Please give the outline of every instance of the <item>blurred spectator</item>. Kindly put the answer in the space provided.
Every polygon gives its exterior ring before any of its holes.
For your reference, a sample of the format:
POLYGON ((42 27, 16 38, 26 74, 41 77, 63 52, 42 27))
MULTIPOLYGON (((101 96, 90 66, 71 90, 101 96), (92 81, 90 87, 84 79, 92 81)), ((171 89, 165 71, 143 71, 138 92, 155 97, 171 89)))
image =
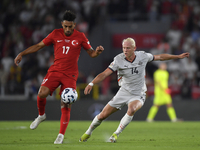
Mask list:
POLYGON ((41 29, 40 25, 39 27, 38 25, 35 30, 33 32, 32 36, 33 44, 35 44, 39 42, 43 39, 43 35, 41 29))
POLYGON ((157 51, 158 50, 160 54, 163 53, 171 53, 170 45, 169 44, 166 38, 164 38, 158 43, 157 47, 157 51))
POLYGON ((96 75, 95 71, 91 71, 91 73, 87 76, 86 83, 90 83, 94 78, 96 75))
POLYGON ((53 32, 51 31, 55 28, 54 25, 55 21, 52 15, 47 15, 45 18, 45 24, 42 26, 41 31, 44 36, 46 36, 51 32, 53 32))
POLYGON ((184 75, 184 79, 181 87, 181 95, 182 99, 190 99, 191 98, 192 86, 192 81, 188 78, 188 74, 186 73, 182 74, 184 75))
POLYGON ((181 65, 182 73, 185 74, 189 81, 190 80, 193 84, 197 81, 195 81, 198 69, 198 67, 195 61, 191 59, 193 58, 189 57, 188 59, 182 59, 181 61, 181 65))
POLYGON ((196 52, 194 45, 194 43, 191 36, 189 35, 188 35, 184 37, 183 42, 182 48, 184 52, 189 52, 190 53, 190 57, 194 58, 195 56, 195 50, 196 52))
POLYGON ((47 61, 50 55, 47 51, 43 50, 44 51, 39 51, 37 54, 37 58, 39 70, 40 69, 42 70, 48 68, 48 66, 47 61))
POLYGON ((165 15, 170 15, 172 12, 172 7, 173 9, 172 5, 173 7, 172 1, 168 0, 163 0, 161 4, 161 13, 165 15))
POLYGON ((9 52, 6 52, 4 56, 1 60, 1 64, 3 65, 4 71, 4 72, 9 73, 10 72, 10 68, 14 63, 14 62, 12 58, 11 56, 10 58, 9 52))
POLYGON ((30 80, 34 78, 37 74, 38 68, 38 60, 37 62, 36 58, 34 54, 30 55, 28 55, 27 54, 26 59, 22 66, 22 70, 23 70, 27 70, 25 72, 23 71, 22 77, 23 79, 23 81, 30 80))
POLYGON ((21 67, 17 66, 14 64, 10 67, 10 71, 8 75, 8 80, 6 90, 7 91, 11 94, 18 94, 23 93, 23 86, 21 84, 22 77, 21 76, 21 67))
POLYGON ((198 67, 197 78, 197 84, 200 88, 200 47, 199 47, 196 52, 196 57, 195 61, 198 67))
POLYGON ((160 10, 161 2, 158 0, 151 0, 147 1, 148 5, 147 3, 148 15, 149 19, 151 22, 159 20, 160 16, 160 10))
POLYGON ((200 37, 200 28, 196 27, 192 30, 191 35, 191 37, 193 41, 193 42, 197 42, 200 37))
POLYGON ((5 55, 1 60, 1 84, 4 88, 8 80, 9 75, 11 66, 15 63, 14 62, 12 58, 13 57, 10 57, 8 52, 6 52, 5 55))
POLYGON ((171 25, 171 27, 166 34, 166 37, 169 42, 170 46, 173 48, 178 48, 180 43, 181 35, 182 37, 182 32, 180 30, 179 31, 177 27, 173 25, 172 27, 171 25))
POLYGON ((169 85, 176 85, 180 86, 182 83, 184 78, 183 77, 181 73, 181 67, 180 69, 181 64, 179 60, 171 60, 173 61, 169 61, 168 64, 168 70, 170 74, 169 81, 169 85))

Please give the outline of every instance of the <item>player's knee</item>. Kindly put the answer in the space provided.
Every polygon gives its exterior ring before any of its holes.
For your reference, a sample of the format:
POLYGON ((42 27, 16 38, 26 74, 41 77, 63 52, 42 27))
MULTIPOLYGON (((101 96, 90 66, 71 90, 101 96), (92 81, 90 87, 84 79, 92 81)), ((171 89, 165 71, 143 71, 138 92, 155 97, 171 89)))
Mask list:
POLYGON ((41 98, 46 98, 48 95, 48 93, 44 91, 40 90, 39 89, 38 96, 41 98))
POLYGON ((39 89, 38 96, 41 98, 45 98, 50 94, 50 90, 46 87, 43 87, 43 86, 39 89))
POLYGON ((159 108, 161 106, 157 105, 152 105, 155 107, 159 108))
POLYGON ((132 107, 128 109, 127 114, 131 116, 135 114, 138 109, 137 107, 132 107))
POLYGON ((39 92, 38 95, 40 98, 45 98, 48 97, 44 94, 39 92))
POLYGON ((172 107, 174 106, 170 103, 171 104, 167 104, 167 107, 172 107))
POLYGON ((102 120, 101 121, 106 119, 107 117, 108 116, 104 113, 100 113, 98 116, 98 120, 102 120))
POLYGON ((67 104, 63 102, 62 101, 61 99, 61 109, 64 108, 70 108, 71 110, 71 105, 73 104, 67 104))

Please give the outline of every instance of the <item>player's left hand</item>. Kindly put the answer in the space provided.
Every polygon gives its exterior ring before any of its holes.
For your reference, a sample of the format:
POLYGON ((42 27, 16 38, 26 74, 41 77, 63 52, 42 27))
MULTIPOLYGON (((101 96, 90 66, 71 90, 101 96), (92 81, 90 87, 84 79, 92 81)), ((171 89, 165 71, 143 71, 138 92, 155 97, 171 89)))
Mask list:
POLYGON ((97 54, 101 54, 104 50, 103 45, 102 47, 101 45, 97 47, 96 50, 97 54))
POLYGON ((187 57, 188 58, 190 54, 189 52, 185 52, 187 53, 183 53, 179 55, 179 59, 181 59, 187 57))
POLYGON ((84 91, 85 96, 86 95, 90 94, 91 91, 93 86, 87 85, 84 91))

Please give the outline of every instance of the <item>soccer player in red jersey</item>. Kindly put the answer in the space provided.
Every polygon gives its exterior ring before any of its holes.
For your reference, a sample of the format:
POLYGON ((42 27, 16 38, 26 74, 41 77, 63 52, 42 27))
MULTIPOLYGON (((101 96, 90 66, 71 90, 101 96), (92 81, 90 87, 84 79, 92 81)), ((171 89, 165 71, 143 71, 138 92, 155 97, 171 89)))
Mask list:
MULTIPOLYGON (((63 28, 53 30, 49 35, 40 42, 30 47, 18 54, 14 61, 17 67, 21 60, 22 60, 22 56, 32 53, 36 52, 46 46, 53 44, 54 46, 54 63, 48 70, 48 72, 44 78, 39 90, 37 97, 37 105, 39 114, 37 118, 34 120, 30 126, 31 129, 36 129, 39 124, 46 119, 45 108, 46 102, 46 98, 48 95, 52 95, 53 91, 59 86, 61 85, 60 94, 64 89, 69 87, 76 89, 76 83, 78 76, 78 60, 82 46, 86 51, 90 57, 94 58, 101 54, 104 49, 102 46, 98 46, 94 51, 84 34, 74 29, 76 24, 75 22, 76 15, 70 11, 66 11, 63 16, 63 19, 61 23, 63 28)), ((61 110, 60 129, 59 134, 53 144, 62 144, 64 137, 64 135, 70 119, 71 104, 64 104, 61 100, 61 110)))

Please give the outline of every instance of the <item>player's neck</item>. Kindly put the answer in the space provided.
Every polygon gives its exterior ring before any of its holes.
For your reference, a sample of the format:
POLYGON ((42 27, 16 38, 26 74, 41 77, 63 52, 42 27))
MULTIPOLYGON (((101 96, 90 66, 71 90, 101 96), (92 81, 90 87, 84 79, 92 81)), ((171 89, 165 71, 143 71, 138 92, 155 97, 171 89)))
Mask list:
POLYGON ((133 55, 129 57, 126 57, 127 60, 131 62, 133 62, 136 56, 134 55, 133 55))
POLYGON ((72 36, 74 32, 74 28, 70 35, 66 35, 65 31, 64 34, 64 35, 68 37, 72 36))

